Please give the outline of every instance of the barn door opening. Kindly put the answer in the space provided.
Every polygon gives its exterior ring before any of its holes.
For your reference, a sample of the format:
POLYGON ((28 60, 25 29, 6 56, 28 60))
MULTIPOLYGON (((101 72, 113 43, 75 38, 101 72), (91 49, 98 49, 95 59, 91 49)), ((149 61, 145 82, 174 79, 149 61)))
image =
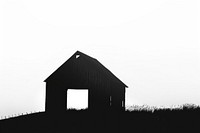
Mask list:
POLYGON ((88 108, 88 90, 86 89, 80 89, 82 90, 78 89, 77 90, 75 89, 68 89, 67 92, 67 109, 79 109, 77 110, 81 109, 85 109, 88 108))

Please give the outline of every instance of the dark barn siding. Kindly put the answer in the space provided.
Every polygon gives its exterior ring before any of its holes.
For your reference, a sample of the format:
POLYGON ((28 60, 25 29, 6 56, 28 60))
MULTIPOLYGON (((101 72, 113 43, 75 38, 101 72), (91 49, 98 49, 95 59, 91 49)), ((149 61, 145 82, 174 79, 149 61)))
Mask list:
POLYGON ((67 103, 66 98, 67 100, 67 95, 66 91, 68 91, 61 85, 56 83, 50 82, 46 84, 47 89, 46 90, 46 106, 47 112, 58 113, 61 111, 63 112, 66 111, 66 107, 67 103))
POLYGON ((107 110, 111 109, 120 110, 124 110, 125 105, 122 105, 122 102, 125 102, 125 89, 127 86, 122 82, 113 74, 99 62, 95 59, 78 51, 67 60, 67 61, 45 80, 46 84, 46 112, 62 112, 66 111, 66 93, 67 89, 88 89, 89 96, 88 97, 88 108, 92 110, 107 110), (78 59, 75 55, 79 55, 78 59))

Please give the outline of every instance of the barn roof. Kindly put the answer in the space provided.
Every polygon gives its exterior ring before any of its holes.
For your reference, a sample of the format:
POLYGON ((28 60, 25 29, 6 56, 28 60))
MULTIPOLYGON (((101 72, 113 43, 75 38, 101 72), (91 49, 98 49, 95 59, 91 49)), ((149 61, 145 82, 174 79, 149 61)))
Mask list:
POLYGON ((109 70, 96 59, 89 56, 79 51, 77 51, 64 63, 55 71, 43 82, 48 82, 49 80, 54 78, 55 77, 61 75, 56 73, 62 72, 62 76, 66 71, 66 69, 70 69, 72 68, 67 66, 73 65, 74 61, 76 61, 76 59, 80 58, 82 59, 84 63, 80 64, 79 63, 78 67, 83 67, 83 69, 88 69, 90 71, 91 69, 99 72, 100 73, 105 77, 110 80, 115 81, 113 82, 119 83, 125 87, 129 87, 126 85, 119 79, 109 70), (84 68, 85 64, 87 64, 86 67, 85 66, 84 68), (83 65, 84 64, 84 67, 83 65))

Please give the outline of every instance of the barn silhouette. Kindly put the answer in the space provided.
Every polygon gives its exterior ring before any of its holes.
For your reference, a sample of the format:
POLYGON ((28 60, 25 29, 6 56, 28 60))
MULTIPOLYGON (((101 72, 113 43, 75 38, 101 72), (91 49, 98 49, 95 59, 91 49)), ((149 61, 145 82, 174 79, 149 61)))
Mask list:
POLYGON ((63 64, 45 80, 46 84, 46 96, 45 111, 48 113, 62 113, 66 112, 67 108, 67 89, 88 89, 88 110, 104 110, 102 111, 115 110, 119 111, 121 110, 125 110, 125 90, 127 86, 110 71, 105 67, 96 59, 89 56, 79 51, 77 51, 63 64))
POLYGON ((81 52, 77 51, 60 67, 45 80, 46 84, 46 111, 42 112, 27 114, 7 119, 0 120, 0 133, 11 133, 15 132, 26 133, 45 133, 43 132, 52 133, 58 132, 61 133, 80 133, 84 132, 91 133, 127 133, 131 131, 139 133, 150 133, 148 132, 161 133, 194 132, 199 131, 200 112, 200 108, 194 109, 172 110, 171 109, 165 110, 156 110, 148 112, 147 110, 123 111, 125 108, 125 90, 127 86, 115 76, 111 72, 95 59, 81 52), (67 107, 67 89, 88 89, 89 107, 88 105, 89 110, 84 110, 80 111, 72 110, 66 111, 67 107), (95 111, 89 111, 91 110, 97 110, 95 111))

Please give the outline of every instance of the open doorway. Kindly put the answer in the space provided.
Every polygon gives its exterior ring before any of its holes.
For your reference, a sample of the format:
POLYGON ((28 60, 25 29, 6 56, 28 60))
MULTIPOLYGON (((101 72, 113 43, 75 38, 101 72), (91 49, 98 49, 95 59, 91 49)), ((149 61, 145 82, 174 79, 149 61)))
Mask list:
POLYGON ((80 89, 82 90, 78 89, 68 89, 67 92, 67 110, 70 109, 79 109, 77 110, 81 109, 85 109, 88 108, 88 90, 86 89, 80 89))

